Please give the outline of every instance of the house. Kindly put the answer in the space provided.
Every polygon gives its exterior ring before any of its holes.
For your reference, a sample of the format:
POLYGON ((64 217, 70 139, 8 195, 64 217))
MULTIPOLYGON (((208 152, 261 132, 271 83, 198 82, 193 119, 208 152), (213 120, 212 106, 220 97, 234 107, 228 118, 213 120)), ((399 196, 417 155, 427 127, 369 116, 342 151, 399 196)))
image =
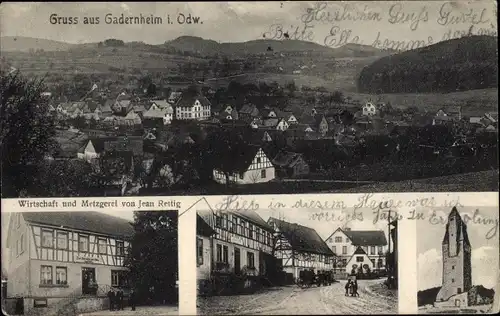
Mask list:
POLYGON ((451 120, 460 121, 462 118, 462 110, 461 106, 450 106, 445 109, 441 109, 436 112, 435 117, 447 117, 451 120))
POLYGON ((133 104, 132 104, 130 99, 122 99, 120 98, 115 101, 112 107, 113 112, 118 115, 124 115, 122 114, 127 113, 133 108, 133 104))
POLYGON ((241 119, 257 118, 259 115, 259 111, 256 106, 257 105, 251 104, 246 104, 242 106, 242 107, 238 112, 241 119))
POLYGON ((115 152, 128 152, 134 155, 138 156, 143 154, 143 138, 139 136, 112 136, 108 137, 92 138, 86 141, 84 145, 79 150, 77 156, 79 158, 90 162, 99 157, 106 152, 114 151, 115 152))
POLYGON ((292 273, 294 280, 300 276, 300 271, 314 269, 315 272, 327 270, 332 270, 335 259, 335 254, 329 248, 323 240, 314 229, 294 223, 290 223, 270 216, 267 223, 274 229, 274 251, 276 258, 282 261, 283 270, 287 273, 292 273))
POLYGON ((453 125, 454 123, 454 118, 446 115, 444 116, 435 116, 432 121, 432 125, 453 125))
POLYGON ((349 228, 344 229, 338 228, 325 240, 328 247, 338 256, 339 260, 335 268, 340 270, 341 272, 350 273, 354 265, 367 264, 372 271, 377 270, 384 270, 386 266, 385 262, 386 260, 387 240, 383 231, 379 230, 358 230, 354 231, 349 228))
POLYGON ((286 121, 289 125, 293 124, 297 124, 298 122, 296 118, 292 112, 290 111, 277 111, 277 117, 286 121))
POLYGON ((98 212, 81 211, 83 212, 26 212, 12 213, 9 222, 7 240, 7 248, 10 253, 9 262, 7 297, 16 297, 23 300, 25 313, 34 308, 38 309, 54 307, 61 300, 68 297, 76 298, 80 296, 93 297, 97 306, 104 307, 107 301, 97 289, 121 288, 127 291, 126 269, 124 263, 129 240, 133 234, 133 228, 127 220, 98 212))
POLYGON ((278 118, 277 113, 277 111, 267 108, 265 108, 260 111, 260 112, 262 119, 274 118, 278 118))
POLYGON ((280 177, 294 177, 308 175, 309 173, 309 166, 305 160, 302 154, 298 153, 291 152, 285 151, 281 151, 271 160, 276 169, 276 175, 280 177))
POLYGON ((151 108, 160 110, 167 109, 172 109, 172 105, 166 100, 151 100, 150 103, 148 110, 152 109, 151 108))
POLYGON ((204 219, 197 214, 196 233, 196 241, 197 275, 197 284, 198 294, 208 292, 210 288, 210 282, 213 263, 213 238, 216 232, 204 219))
POLYGON ((289 126, 288 122, 283 119, 275 118, 269 118, 264 120, 263 121, 263 127, 268 128, 272 128, 281 131, 285 131, 289 126))
POLYGON ((210 118, 211 114, 211 104, 209 100, 198 92, 192 91, 188 91, 183 93, 174 106, 175 110, 175 119, 180 120, 206 120, 210 118))
POLYGON ((376 115, 378 111, 376 105, 371 102, 367 102, 362 108, 362 115, 367 116, 372 116, 376 115))
POLYGON ((131 110, 123 117, 118 117, 118 124, 121 125, 131 126, 140 125, 142 124, 142 120, 139 114, 133 111, 133 109, 129 109, 131 110))
POLYGON ((264 259, 266 255, 271 255, 273 250, 273 230, 254 210, 239 210, 215 211, 208 207, 207 210, 197 211, 198 215, 214 230, 213 241, 211 267, 211 274, 230 274, 252 276, 261 276, 265 274, 267 267, 264 259))
POLYGON ((250 145, 241 145, 239 146, 231 146, 227 152, 218 154, 219 160, 217 161, 213 171, 213 177, 216 182, 221 183, 225 183, 228 181, 238 184, 243 184, 269 182, 275 178, 275 169, 270 160, 266 155, 260 146, 250 145))
POLYGON ((314 130, 322 135, 326 135, 328 131, 329 125, 324 115, 320 114, 312 115, 304 114, 299 119, 300 123, 309 125, 314 130))
POLYGON ((164 125, 167 125, 171 123, 173 118, 173 113, 174 113, 173 109, 171 105, 167 103, 169 105, 168 106, 160 108, 156 106, 155 107, 155 103, 153 103, 149 110, 144 113, 143 116, 145 123, 149 120, 154 121, 156 121, 164 125))

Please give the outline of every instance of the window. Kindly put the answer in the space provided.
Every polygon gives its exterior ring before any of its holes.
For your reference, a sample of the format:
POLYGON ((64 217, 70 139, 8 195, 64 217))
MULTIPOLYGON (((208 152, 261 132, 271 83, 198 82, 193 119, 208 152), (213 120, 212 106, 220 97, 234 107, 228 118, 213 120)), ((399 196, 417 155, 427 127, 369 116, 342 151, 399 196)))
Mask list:
POLYGON ((452 284, 455 280, 453 277, 451 280, 452 284))
POLYGON ((257 163, 261 163, 261 159, 259 156, 257 159, 257 163))
POLYGON ((362 256, 357 256, 356 258, 356 262, 364 262, 364 257, 362 256))
POLYGON ((343 246, 342 249, 342 254, 347 254, 347 246, 343 246))
POLYGON ((383 252, 383 247, 382 246, 378 246, 378 250, 379 254, 382 254, 383 252))
POLYGON ((255 225, 251 224, 249 226, 250 235, 249 235, 251 239, 255 239, 254 232, 254 226, 255 225))
POLYGON ((68 234, 66 233, 61 232, 57 232, 57 249, 68 249, 68 234))
POLYGON ((215 215, 215 226, 217 227, 221 227, 222 225, 222 218, 219 216, 215 215))
POLYGON ((42 247, 47 248, 53 248, 54 244, 53 243, 53 231, 51 230, 42 230, 42 247))
POLYGON ((341 236, 337 236, 336 238, 335 236, 335 242, 337 243, 341 243, 342 241, 342 237, 341 236))
POLYGON ((222 228, 226 229, 228 228, 227 226, 228 220, 228 216, 227 214, 223 214, 222 224, 222 228))
POLYGON ((52 266, 47 266, 43 265, 41 266, 40 279, 40 283, 43 284, 52 284, 52 266))
POLYGON ((457 290, 457 294, 463 293, 462 292, 461 288, 458 288, 457 290))
POLYGON ((228 246, 223 246, 223 255, 222 259, 224 263, 228 263, 228 246))
POLYGON ((375 266, 375 259, 370 259, 372 263, 373 266, 375 266))
POLYGON ((454 264, 452 267, 452 270, 456 269, 455 268, 454 264))
POLYGON ((266 178, 266 170, 264 169, 265 170, 261 170, 261 178, 266 178))
POLYGON ((124 242, 122 241, 116 241, 116 255, 120 256, 124 256, 125 255, 124 242))
POLYGON ((343 258, 345 259, 342 259, 342 266, 344 266, 344 268, 347 264, 347 259, 343 258))
POLYGON ((98 241, 98 250, 99 254, 107 254, 107 242, 105 238, 99 238, 98 241))
POLYGON ((197 238, 197 265, 199 266, 203 265, 203 239, 201 238, 197 238))
POLYGON ((79 235, 78 238, 79 242, 78 243, 78 250, 81 252, 89 252, 89 238, 90 237, 86 236, 79 235))
POLYGON ((222 258, 222 246, 219 244, 217 244, 216 247, 216 256, 217 262, 221 262, 223 261, 222 258))
POLYGON ((336 254, 336 246, 332 246, 332 252, 336 254))
POLYGON ((67 268, 65 267, 56 267, 56 284, 63 285, 67 284, 67 268))
POLYGON ((372 254, 372 255, 376 254, 376 247, 375 246, 371 246, 370 249, 370 254, 372 254))
POLYGON ((255 260, 254 253, 251 252, 247 252, 247 266, 250 268, 255 268, 255 260))
POLYGON ((127 281, 126 276, 124 271, 120 270, 111 270, 111 286, 117 286, 122 287, 127 285, 127 281))

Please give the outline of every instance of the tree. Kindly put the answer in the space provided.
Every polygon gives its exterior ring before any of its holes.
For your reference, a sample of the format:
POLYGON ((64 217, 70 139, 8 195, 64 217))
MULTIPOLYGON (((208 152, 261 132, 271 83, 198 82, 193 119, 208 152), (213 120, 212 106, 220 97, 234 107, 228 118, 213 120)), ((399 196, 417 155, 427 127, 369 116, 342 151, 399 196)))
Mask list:
POLYGON ((65 197, 86 195, 92 184, 91 180, 89 176, 92 172, 92 166, 83 160, 64 160, 60 161, 56 160, 45 160, 41 167, 40 176, 40 183, 37 188, 36 195, 54 197, 65 197))
POLYGON ((17 73, 7 74, 2 71, 0 77, 1 106, 0 111, 0 150, 2 157, 2 197, 19 197, 22 192, 29 194, 30 187, 39 181, 39 171, 45 156, 54 150, 56 142, 52 139, 55 133, 54 121, 48 114, 48 104, 41 99, 41 93, 45 90, 42 81, 36 78, 32 80, 27 80, 17 73))
POLYGON ((144 301, 147 299, 151 299, 155 301, 161 301, 171 299, 173 303, 177 301, 175 285, 178 278, 178 244, 177 240, 178 232, 178 218, 177 211, 166 211, 139 211, 134 212, 134 220, 133 224, 134 233, 130 241, 130 246, 125 261, 125 265, 129 270, 129 279, 133 288, 137 291, 138 301, 144 301), (154 290, 150 292, 151 287, 154 290), (152 293, 152 297, 148 294, 152 293))

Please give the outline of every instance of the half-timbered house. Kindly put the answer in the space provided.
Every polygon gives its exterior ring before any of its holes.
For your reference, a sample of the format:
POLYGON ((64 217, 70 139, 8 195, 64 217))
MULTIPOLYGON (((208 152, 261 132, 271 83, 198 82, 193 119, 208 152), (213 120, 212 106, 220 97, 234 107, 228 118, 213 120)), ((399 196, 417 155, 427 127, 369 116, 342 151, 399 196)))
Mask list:
POLYGON ((196 231, 197 239, 196 246, 197 268, 197 279, 198 293, 203 293, 209 290, 210 282, 209 283, 212 267, 213 241, 213 237, 216 233, 214 229, 201 217, 197 215, 196 231))
POLYGON ((227 211, 216 211, 209 209, 205 211, 198 211, 198 214, 215 232, 213 243, 212 264, 211 273, 233 273, 238 275, 243 274, 256 276, 265 274, 266 270, 265 257, 272 254, 273 246, 273 230, 256 212, 249 210, 227 211))
POLYGON ((295 279, 298 278, 300 271, 313 269, 315 272, 322 271, 332 271, 335 260, 335 255, 314 229, 294 223, 290 223, 270 216, 267 223, 274 229, 274 253, 275 257, 281 260, 284 271, 292 274, 295 279))
POLYGON ((7 239, 7 246, 10 252, 9 261, 8 297, 14 297, 23 298, 25 309, 32 308, 36 302, 43 301, 49 307, 64 298, 85 295, 104 295, 112 287, 127 288, 126 274, 127 270, 124 266, 124 259, 129 246, 128 241, 133 233, 133 229, 129 222, 123 219, 98 212, 20 212, 11 214, 7 239))
POLYGON ((275 177, 275 169, 270 160, 260 146, 248 145, 244 145, 233 148, 230 153, 221 153, 219 157, 221 158, 218 162, 221 166, 216 166, 213 171, 213 177, 216 182, 221 183, 226 183, 229 177, 230 182, 238 184, 245 184, 267 182, 273 180, 275 177))

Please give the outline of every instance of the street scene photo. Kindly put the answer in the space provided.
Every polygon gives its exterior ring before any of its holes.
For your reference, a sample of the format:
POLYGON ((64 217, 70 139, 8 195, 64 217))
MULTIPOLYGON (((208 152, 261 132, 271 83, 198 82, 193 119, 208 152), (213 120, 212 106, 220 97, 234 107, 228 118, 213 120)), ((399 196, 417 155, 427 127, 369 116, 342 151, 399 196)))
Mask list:
POLYGON ((285 210, 281 211, 251 210, 230 210, 218 211, 209 209, 197 211, 197 238, 196 249, 197 271, 197 307, 199 315, 265 315, 372 314, 398 314, 398 273, 397 256, 398 248, 397 221, 392 219, 374 224, 370 218, 371 210, 366 210, 366 221, 332 222, 311 219, 312 210, 285 210))
POLYGON ((2 197, 145 196, 257 194, 404 192, 469 192, 498 191, 498 64, 497 7, 493 1, 450 2, 440 1, 406 1, 390 2, 362 1, 337 2, 289 1, 279 2, 65 3, 3 3, 1 9, 0 58, 2 197))
POLYGON ((418 301, 419 313, 451 313, 455 314, 464 313, 481 313, 494 314, 499 312, 499 278, 500 274, 499 259, 499 243, 498 232, 499 218, 498 207, 483 207, 459 206, 448 209, 444 208, 428 210, 441 218, 440 223, 430 223, 422 220, 417 223, 418 227, 417 249, 418 253, 418 301))
POLYGON ((170 211, 115 212, 111 215, 107 212, 25 212, 7 213, 2 211, 2 310, 9 315, 43 316, 138 315, 178 315, 178 277, 177 210, 170 211))

